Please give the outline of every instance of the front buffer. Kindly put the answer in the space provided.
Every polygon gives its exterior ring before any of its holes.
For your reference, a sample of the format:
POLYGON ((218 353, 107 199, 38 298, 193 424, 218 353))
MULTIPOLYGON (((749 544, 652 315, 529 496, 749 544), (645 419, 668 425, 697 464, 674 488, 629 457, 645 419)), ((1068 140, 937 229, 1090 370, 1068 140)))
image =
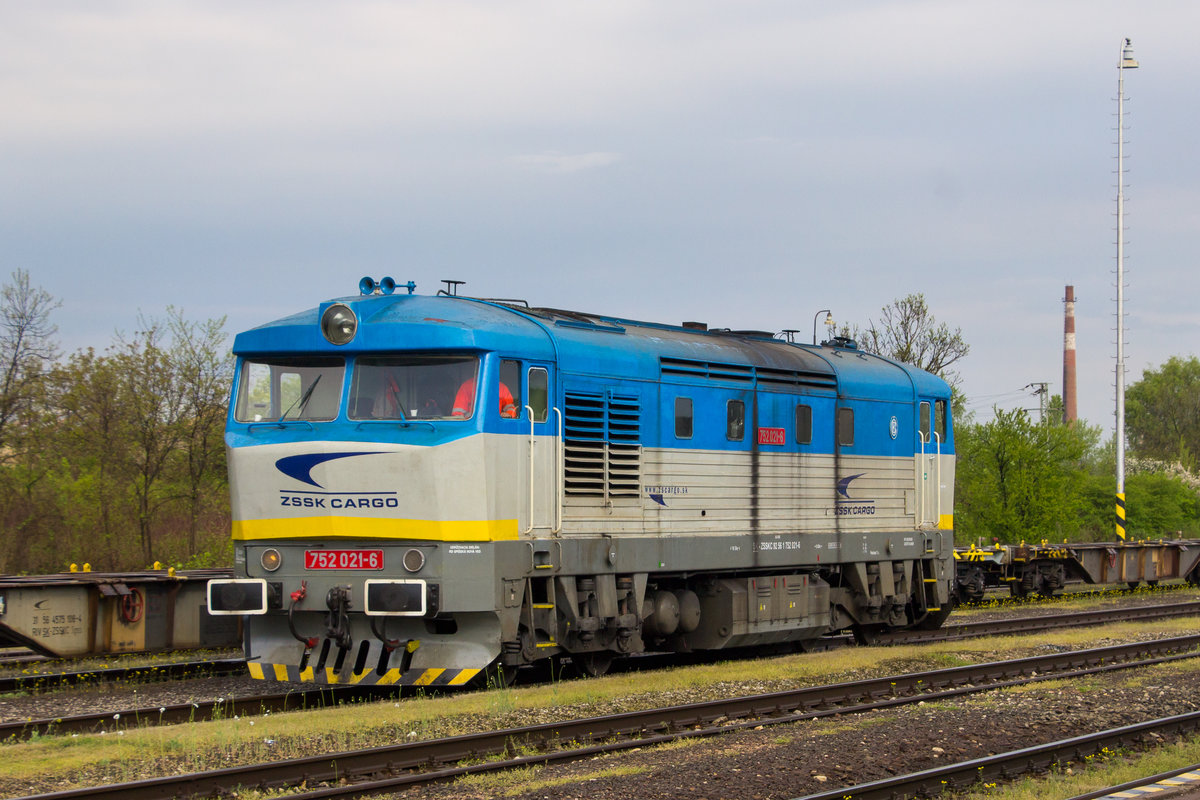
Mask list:
POLYGON ((275 542, 246 546, 247 573, 264 573, 241 579, 214 580, 209 583, 209 613, 244 615, 244 648, 250 676, 262 680, 362 685, 464 685, 477 676, 500 655, 501 623, 495 608, 495 584, 489 558, 490 543, 342 544, 329 548, 310 542, 286 544, 275 542), (461 549, 469 558, 454 558, 452 575, 446 571, 446 556, 461 549), (288 564, 305 567, 285 571, 288 564))

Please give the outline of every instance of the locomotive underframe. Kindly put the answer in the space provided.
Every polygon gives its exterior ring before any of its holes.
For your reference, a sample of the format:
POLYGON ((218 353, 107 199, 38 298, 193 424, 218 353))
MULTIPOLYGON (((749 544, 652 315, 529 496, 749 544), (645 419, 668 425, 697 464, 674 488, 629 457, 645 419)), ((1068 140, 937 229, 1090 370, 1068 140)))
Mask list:
MULTIPOLYGON (((326 576, 318 572, 265 575, 278 601, 267 614, 247 617, 247 659, 255 676, 276 680, 405 684, 466 682, 494 662, 512 669, 551 656, 570 655, 588 671, 602 671, 612 657, 647 651, 686 652, 796 642, 844 629, 867 631, 938 623, 949 612, 952 575, 952 532, 943 530, 882 533, 777 534, 761 536, 579 536, 482 543, 387 543, 384 559, 396 558, 406 548, 419 547, 426 556, 426 567, 414 577, 424 580, 428 603, 420 615, 367 616, 363 610, 365 576, 349 580, 345 571, 326 576), (304 598, 298 603, 287 600, 303 582, 304 598)), ((300 551, 314 544, 273 542, 286 563, 298 563, 300 551)), ((262 544, 247 547, 246 562, 255 566, 262 544)))

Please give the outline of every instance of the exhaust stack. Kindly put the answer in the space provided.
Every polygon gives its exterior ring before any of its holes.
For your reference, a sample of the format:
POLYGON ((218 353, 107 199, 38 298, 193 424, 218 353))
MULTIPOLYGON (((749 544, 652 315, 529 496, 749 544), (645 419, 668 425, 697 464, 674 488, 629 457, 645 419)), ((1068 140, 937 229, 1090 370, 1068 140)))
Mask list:
POLYGON ((1077 419, 1076 381, 1076 351, 1075 306, 1074 287, 1069 285, 1065 287, 1064 345, 1063 360, 1063 423, 1071 423, 1077 419))

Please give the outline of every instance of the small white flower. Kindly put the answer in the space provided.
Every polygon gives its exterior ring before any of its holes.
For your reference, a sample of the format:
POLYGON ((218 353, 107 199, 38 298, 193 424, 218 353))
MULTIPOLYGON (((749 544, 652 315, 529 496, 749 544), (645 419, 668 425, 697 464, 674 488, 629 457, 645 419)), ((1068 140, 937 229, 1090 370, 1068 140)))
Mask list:
POLYGON ((252 726, 256 723, 252 720, 250 720, 249 723, 250 726, 252 726))
POLYGON ((119 720, 120 718, 120 713, 116 713, 113 715, 113 719, 115 720, 119 720))

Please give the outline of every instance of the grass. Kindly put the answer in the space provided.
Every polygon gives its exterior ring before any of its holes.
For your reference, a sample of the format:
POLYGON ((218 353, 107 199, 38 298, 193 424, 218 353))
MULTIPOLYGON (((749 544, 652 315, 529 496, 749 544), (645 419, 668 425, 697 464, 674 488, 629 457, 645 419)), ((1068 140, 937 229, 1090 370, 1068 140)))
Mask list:
POLYGON ((948 800, 1052 800, 1072 797, 1124 783, 1143 780, 1147 776, 1180 769, 1200 762, 1200 736, 1192 736, 1171 745, 1163 745, 1144 753, 1111 752, 1089 759, 1086 765, 1075 764, 1062 767, 1047 775, 1022 779, 1007 785, 991 784, 949 796, 948 800))
MULTIPOLYGON (((1104 602, 1104 595, 1069 599, 1058 597, 1050 599, 1033 596, 1024 599, 1020 604, 1034 606, 1045 603, 1052 604, 1056 613, 1069 613, 1096 610, 1098 605, 1104 602)), ((1189 586, 1185 584, 1172 584, 1167 592, 1143 586, 1131 593, 1135 595, 1153 596, 1163 604, 1190 602, 1200 599, 1200 588, 1189 586)), ((970 622, 972 617, 994 612, 1001 608, 1011 610, 1014 606, 1007 597, 998 597, 979 604, 959 607, 954 611, 954 620, 961 622, 970 622)), ((1130 592, 1119 587, 1112 587, 1112 598, 1129 596, 1130 592)), ((1095 589, 1099 590, 1104 587, 1096 586, 1095 589)))
MULTIPOLYGON (((481 729, 522 724, 532 718, 546 721, 583 717, 593 713, 663 705, 703 687, 730 685, 729 691, 743 693, 833 682, 956 664, 982 662, 1041 652, 1048 645, 1092 646, 1102 637, 1132 637, 1140 628, 1136 623, 917 646, 866 648, 669 669, 654 673, 653 692, 648 692, 646 674, 631 673, 594 679, 453 695, 432 695, 324 710, 227 719, 159 728, 130 725, 113 734, 45 736, 29 742, 3 744, 5 758, 0 759, 0 793, 13 794, 36 774, 49 786, 132 780, 160 774, 173 774, 477 731, 481 729)), ((1200 630, 1196 620, 1176 619, 1157 624, 1165 635, 1179 635, 1200 630)), ((1163 668, 1163 677, 1144 678, 1148 683, 1166 683, 1172 670, 1189 669, 1186 661, 1163 668)))
POLYGON ((530 793, 569 784, 584 783, 609 777, 620 777, 639 774, 645 772, 647 768, 627 766, 609 766, 587 771, 567 777, 544 779, 539 777, 542 771, 538 768, 524 768, 498 773, 484 773, 467 776, 456 781, 455 785, 466 791, 472 790, 507 796, 530 793))
POLYGON ((242 652, 237 649, 195 650, 150 653, 116 654, 76 659, 55 659, 10 666, 0 666, 0 677, 15 677, 58 674, 68 672, 82 673, 117 668, 135 668, 161 666, 182 662, 223 660, 242 657, 242 652))

